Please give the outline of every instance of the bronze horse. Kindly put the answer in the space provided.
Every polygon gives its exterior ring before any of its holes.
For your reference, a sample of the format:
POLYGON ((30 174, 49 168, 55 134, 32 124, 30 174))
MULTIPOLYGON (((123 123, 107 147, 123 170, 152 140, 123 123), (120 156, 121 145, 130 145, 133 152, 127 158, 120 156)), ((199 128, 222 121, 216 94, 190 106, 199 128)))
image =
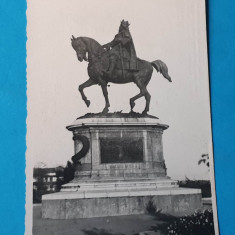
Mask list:
POLYGON ((153 71, 153 67, 159 72, 171 83, 171 78, 168 74, 168 69, 165 63, 160 60, 157 60, 150 63, 144 60, 138 59, 138 65, 139 71, 134 71, 124 70, 119 68, 115 68, 113 73, 111 77, 108 77, 105 71, 107 71, 109 67, 109 56, 107 51, 95 40, 91 38, 85 37, 81 37, 75 38, 73 35, 71 39, 73 49, 76 51, 77 57, 80 62, 84 60, 89 62, 88 67, 88 74, 90 78, 85 82, 79 86, 79 90, 81 94, 82 98, 89 108, 90 102, 87 98, 83 92, 84 88, 97 84, 101 86, 106 103, 102 113, 108 113, 110 105, 108 96, 107 85, 110 82, 118 84, 123 84, 133 82, 137 85, 140 90, 139 94, 131 98, 130 101, 131 113, 135 105, 135 101, 143 96, 145 97, 146 101, 146 105, 143 114, 147 114, 149 110, 150 101, 151 97, 146 87, 150 81, 153 71))

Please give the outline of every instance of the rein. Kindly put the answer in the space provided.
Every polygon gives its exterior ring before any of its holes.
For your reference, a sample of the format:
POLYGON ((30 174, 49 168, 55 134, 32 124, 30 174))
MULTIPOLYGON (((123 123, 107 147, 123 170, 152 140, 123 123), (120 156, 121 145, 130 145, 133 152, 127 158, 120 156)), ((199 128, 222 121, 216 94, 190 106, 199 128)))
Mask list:
POLYGON ((96 63, 99 62, 101 63, 104 58, 107 57, 109 52, 105 50, 102 47, 99 43, 94 40, 93 42, 92 39, 88 38, 85 38, 81 37, 80 40, 85 44, 87 53, 88 53, 88 58, 89 66, 91 66, 96 63), (101 50, 101 48, 103 49, 104 50, 101 50), (97 47, 100 47, 100 50, 99 48, 97 47), (99 52, 94 52, 97 51, 99 52))

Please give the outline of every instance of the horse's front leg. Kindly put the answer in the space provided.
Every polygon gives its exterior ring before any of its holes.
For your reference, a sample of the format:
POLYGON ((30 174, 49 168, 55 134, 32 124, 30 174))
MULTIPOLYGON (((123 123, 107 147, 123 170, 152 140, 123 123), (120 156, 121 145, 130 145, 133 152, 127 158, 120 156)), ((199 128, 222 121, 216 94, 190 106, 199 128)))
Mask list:
POLYGON ((102 112, 104 114, 108 113, 110 105, 108 95, 107 86, 107 82, 104 81, 100 79, 99 82, 99 83, 101 86, 102 90, 105 100, 106 104, 105 107, 102 112))
POLYGON ((85 95, 83 91, 85 89, 83 88, 89 87, 93 85, 97 84, 95 81, 90 78, 90 79, 85 82, 79 86, 78 90, 80 91, 82 98, 86 104, 87 106, 88 108, 90 104, 90 102, 85 95))

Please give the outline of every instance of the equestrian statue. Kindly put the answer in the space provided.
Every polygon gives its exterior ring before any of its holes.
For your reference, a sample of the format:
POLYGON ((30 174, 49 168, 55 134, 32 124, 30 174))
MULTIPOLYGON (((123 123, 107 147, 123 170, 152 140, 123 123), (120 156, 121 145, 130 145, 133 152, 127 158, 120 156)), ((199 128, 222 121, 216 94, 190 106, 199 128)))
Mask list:
POLYGON ((109 82, 119 84, 123 84, 133 82, 137 85, 140 90, 140 93, 130 99, 131 113, 135 105, 135 101, 143 96, 145 97, 146 103, 145 109, 143 110, 142 114, 148 114, 151 97, 147 89, 147 86, 152 76, 153 71, 153 67, 165 77, 171 83, 171 78, 168 74, 168 69, 165 63, 160 60, 156 60, 152 62, 148 62, 137 57, 133 41, 129 29, 129 22, 122 20, 118 32, 112 41, 102 46, 94 39, 86 37, 76 37, 72 36, 71 40, 73 49, 76 51, 77 57, 80 62, 84 60, 88 62, 88 71, 89 79, 78 87, 84 101, 89 108, 90 102, 84 94, 84 89, 93 85, 100 85, 102 89, 105 100, 105 106, 102 112, 104 114, 108 113, 110 105, 108 95, 107 86, 109 82))

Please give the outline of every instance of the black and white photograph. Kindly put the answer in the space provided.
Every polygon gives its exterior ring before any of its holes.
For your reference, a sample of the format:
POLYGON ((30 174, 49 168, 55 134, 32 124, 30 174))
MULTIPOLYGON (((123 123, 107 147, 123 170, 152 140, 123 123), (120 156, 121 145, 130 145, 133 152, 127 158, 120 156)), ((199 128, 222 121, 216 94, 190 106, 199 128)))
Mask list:
POLYGON ((146 235, 219 235, 215 188, 208 63, 205 0, 66 0, 28 0, 27 19, 27 103, 26 204, 25 235, 146 235))

